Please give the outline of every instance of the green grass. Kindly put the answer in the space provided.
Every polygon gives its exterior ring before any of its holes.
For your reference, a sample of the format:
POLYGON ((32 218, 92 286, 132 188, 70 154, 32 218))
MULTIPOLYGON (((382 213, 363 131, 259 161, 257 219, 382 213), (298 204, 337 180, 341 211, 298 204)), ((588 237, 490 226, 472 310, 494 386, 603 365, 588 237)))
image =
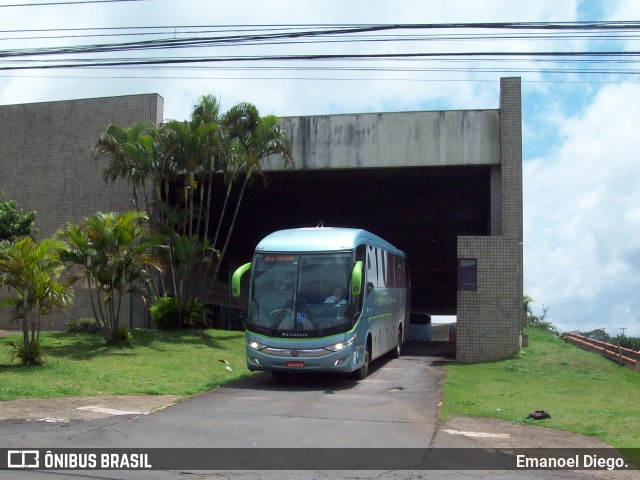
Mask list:
POLYGON ((155 395, 167 394, 190 395, 212 389, 220 385, 249 375, 245 362, 245 332, 212 330, 158 331, 134 330, 129 345, 108 347, 100 335, 74 334, 55 332, 45 332, 41 336, 47 360, 43 367, 25 367, 18 363, 11 363, 10 349, 6 344, 11 337, 0 339, 0 401, 22 398, 51 398, 72 396, 121 395, 148 394, 155 395))
MULTIPOLYGON (((530 424, 597 437, 615 448, 640 448, 640 373, 624 368, 596 354, 579 349, 542 330, 528 329, 529 346, 514 358, 509 360, 481 364, 465 365, 453 363, 445 367, 444 401, 440 414, 445 421, 455 414, 491 417, 526 424, 530 424), (539 421, 526 419, 532 410, 547 410, 552 418, 539 421)), ((640 454, 635 452, 630 460, 640 466, 640 454)))
MULTIPOLYGON (((457 414, 491 417, 526 424, 532 424, 597 437, 617 448, 640 448, 640 374, 621 367, 595 354, 581 350, 544 331, 528 330, 529 346, 513 359, 490 363, 466 365, 455 363, 445 366, 444 400, 440 415, 444 421, 457 414), (528 412, 540 409, 550 411, 552 418, 541 421, 527 420, 528 412)), ((47 361, 44 367, 26 367, 10 361, 10 350, 6 343, 9 338, 0 340, 0 401, 22 398, 52 398, 70 396, 165 394, 191 395, 212 389, 222 384, 250 375, 245 365, 245 332, 217 330, 155 331, 133 330, 130 345, 108 347, 99 335, 73 334, 47 331, 42 336, 47 361)), ((628 459, 640 466, 640 455, 637 450, 628 459)))

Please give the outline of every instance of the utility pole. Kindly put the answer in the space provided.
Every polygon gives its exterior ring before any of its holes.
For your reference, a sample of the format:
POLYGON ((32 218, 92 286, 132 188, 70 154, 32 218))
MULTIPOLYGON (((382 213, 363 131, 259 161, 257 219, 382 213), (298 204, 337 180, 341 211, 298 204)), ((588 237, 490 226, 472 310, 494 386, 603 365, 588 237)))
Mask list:
MULTIPOLYGON (((623 366, 624 364, 623 360, 622 359, 621 342, 621 338, 619 337, 618 337, 618 351, 620 366, 623 366)), ((627 327, 620 327, 620 330, 622 330, 622 336, 624 336, 626 328, 627 327)))

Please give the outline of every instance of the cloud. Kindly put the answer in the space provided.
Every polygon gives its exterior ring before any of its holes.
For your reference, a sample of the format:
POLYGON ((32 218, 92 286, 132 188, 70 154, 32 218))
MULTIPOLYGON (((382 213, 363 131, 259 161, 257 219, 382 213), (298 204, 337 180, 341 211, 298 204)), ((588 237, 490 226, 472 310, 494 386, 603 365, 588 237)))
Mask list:
POLYGON ((640 171, 638 165, 640 138, 637 133, 637 112, 640 107, 640 84, 604 86, 580 115, 564 118, 557 112, 552 113, 558 126, 561 143, 555 150, 542 157, 525 162, 524 171, 525 265, 525 291, 536 300, 550 307, 549 314, 559 324, 572 329, 585 329, 583 323, 597 324, 598 328, 608 324, 615 329, 619 324, 640 323, 640 296, 638 292, 640 281, 640 171))
MULTIPOLYGON (((0 86, 0 104, 5 104, 156 92, 164 97, 166 117, 184 119, 200 95, 211 93, 222 97, 223 104, 229 106, 239 101, 253 101, 263 112, 290 115, 429 109, 495 108, 499 74, 483 75, 490 83, 470 81, 479 77, 467 71, 413 74, 394 71, 388 74, 362 71, 354 73, 349 80, 304 80, 305 77, 337 77, 329 71, 298 72, 280 71, 260 73, 219 69, 201 70, 138 70, 128 71, 129 78, 104 78, 105 75, 123 75, 122 71, 89 70, 16 72, 8 83, 0 86), (413 78, 409 81, 379 80, 386 77, 413 78), (265 78, 270 76, 281 77, 273 81, 265 78), (153 78, 162 75, 173 78, 153 78)), ((177 3, 171 0, 157 0, 153 2, 134 2, 76 5, 71 16, 69 6, 2 9, 4 23, 16 29, 177 25, 307 24, 479 22, 573 20, 576 15, 576 3, 572 1, 541 0, 533 3, 524 11, 517 3, 510 0, 497 0, 488 4, 471 0, 441 0, 426 2, 419 0, 357 0, 346 2, 339 0, 322 0, 317 2, 248 0, 243 2, 192 0, 177 3)), ((295 47, 269 46, 269 53, 288 52, 325 52, 329 49, 343 52, 408 50, 423 51, 442 49, 529 49, 531 45, 523 41, 501 42, 482 41, 472 43, 406 42, 402 47, 387 42, 383 45, 353 43, 328 45, 299 45, 295 47)), ((36 44, 30 41, 9 41, 0 39, 0 49, 22 48, 36 44)), ((198 54, 238 54, 248 49, 230 48, 199 50, 198 54)), ((68 44, 108 41, 100 36, 88 39, 67 39, 68 44)), ((381 66, 385 63, 360 62, 362 66, 381 66)))

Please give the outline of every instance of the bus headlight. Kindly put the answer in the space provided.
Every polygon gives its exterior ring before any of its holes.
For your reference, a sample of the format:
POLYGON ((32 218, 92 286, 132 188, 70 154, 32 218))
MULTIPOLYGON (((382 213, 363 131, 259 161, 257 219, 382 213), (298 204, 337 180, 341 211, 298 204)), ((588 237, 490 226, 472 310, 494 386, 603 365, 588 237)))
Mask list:
POLYGON ((247 345, 251 348, 255 350, 262 350, 268 347, 256 341, 252 340, 247 340, 247 345))
POLYGON ((355 339, 355 335, 349 339, 343 342, 339 342, 335 344, 325 347, 323 347, 327 350, 335 352, 343 350, 346 348, 350 347, 353 343, 355 339))

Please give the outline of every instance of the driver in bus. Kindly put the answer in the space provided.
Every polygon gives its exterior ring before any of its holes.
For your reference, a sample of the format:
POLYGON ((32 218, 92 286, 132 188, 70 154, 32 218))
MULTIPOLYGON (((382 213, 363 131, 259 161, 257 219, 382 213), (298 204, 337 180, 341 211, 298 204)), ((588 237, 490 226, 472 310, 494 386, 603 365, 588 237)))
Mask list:
POLYGON ((339 287, 337 287, 333 290, 333 294, 327 297, 324 302, 325 304, 330 303, 341 305, 346 303, 346 300, 343 295, 343 289, 339 287))

